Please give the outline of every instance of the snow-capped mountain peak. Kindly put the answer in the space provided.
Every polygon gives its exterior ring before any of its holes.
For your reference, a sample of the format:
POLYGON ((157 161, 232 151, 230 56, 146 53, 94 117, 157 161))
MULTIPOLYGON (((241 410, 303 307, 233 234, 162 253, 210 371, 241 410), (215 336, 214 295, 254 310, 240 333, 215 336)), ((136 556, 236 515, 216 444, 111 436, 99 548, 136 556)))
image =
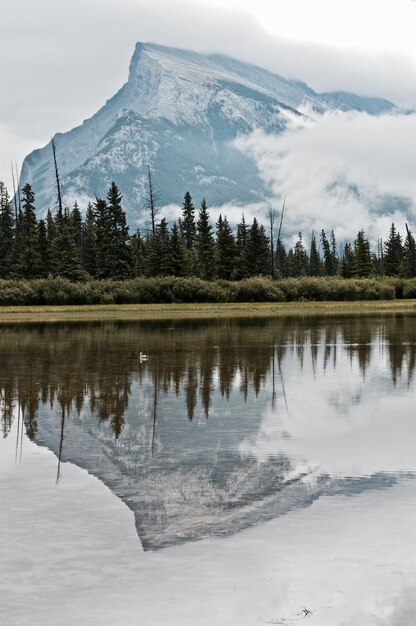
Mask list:
MULTIPOLYGON (((71 131, 55 136, 65 202, 69 205, 77 198, 81 204, 87 199, 105 195, 108 186, 114 179, 124 196, 124 205, 132 225, 142 221, 148 163, 155 174, 162 204, 181 203, 184 194, 188 189, 197 200, 205 196, 209 204, 258 202, 267 197, 267 190, 259 177, 254 163, 234 146, 233 140, 257 128, 278 134, 284 130, 287 122, 286 110, 297 116, 305 105, 320 113, 333 109, 366 111, 376 114, 390 110, 395 106, 388 101, 342 93, 318 94, 304 83, 289 80, 258 67, 216 54, 207 55, 151 44, 137 43, 131 60, 128 81, 96 114, 71 131)), ((36 194, 36 207, 42 212, 54 206, 54 175, 51 147, 47 146, 31 153, 24 161, 20 183, 30 182, 36 194)))

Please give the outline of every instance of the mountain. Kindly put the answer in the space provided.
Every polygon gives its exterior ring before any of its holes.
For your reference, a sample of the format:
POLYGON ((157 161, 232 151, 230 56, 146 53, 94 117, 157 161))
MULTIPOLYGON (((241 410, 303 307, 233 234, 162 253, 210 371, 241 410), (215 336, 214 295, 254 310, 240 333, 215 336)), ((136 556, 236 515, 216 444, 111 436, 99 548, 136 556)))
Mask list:
MULTIPOLYGON (((145 377, 138 387, 135 383, 133 394, 138 400, 136 409, 124 412, 125 423, 121 436, 116 441, 110 422, 97 419, 88 398, 78 416, 68 415, 60 422, 56 411, 46 403, 38 412, 35 442, 53 451, 58 458, 57 477, 65 473, 64 464, 70 462, 84 469, 107 485, 133 512, 137 532, 144 550, 153 550, 214 536, 225 537, 273 519, 294 510, 311 506, 317 499, 334 495, 356 495, 367 490, 384 489, 396 484, 397 478, 392 474, 379 474, 363 477, 343 478, 296 467, 288 457, 282 454, 261 460, 238 449, 250 432, 257 433, 261 427, 261 415, 256 412, 250 400, 236 412, 229 411, 225 416, 226 427, 220 417, 193 425, 187 420, 181 419, 186 411, 180 400, 176 402, 160 400, 156 417, 152 419, 153 407, 148 404, 139 387, 149 387, 145 377)), ((222 406, 218 396, 212 403, 222 406)))
MULTIPOLYGON (((232 145, 235 138, 259 127, 266 132, 281 133, 286 127, 289 114, 297 116, 308 106, 321 113, 330 110, 355 110, 377 115, 395 109, 391 102, 377 98, 364 98, 343 92, 318 94, 302 82, 289 80, 258 67, 216 54, 207 55, 150 44, 137 43, 131 60, 128 81, 97 113, 72 130, 55 136, 58 163, 62 180, 64 200, 69 205, 76 199, 82 202, 104 194, 114 179, 124 196, 124 206, 131 224, 143 222, 147 182, 147 167, 149 163, 159 194, 159 205, 182 202, 184 194, 188 189, 197 203, 204 195, 209 205, 220 205, 228 202, 245 203, 263 201, 267 196, 267 190, 258 175, 254 162, 232 145)), ((36 195, 36 206, 41 213, 55 205, 55 186, 51 144, 27 155, 22 167, 20 183, 30 182, 36 195)))

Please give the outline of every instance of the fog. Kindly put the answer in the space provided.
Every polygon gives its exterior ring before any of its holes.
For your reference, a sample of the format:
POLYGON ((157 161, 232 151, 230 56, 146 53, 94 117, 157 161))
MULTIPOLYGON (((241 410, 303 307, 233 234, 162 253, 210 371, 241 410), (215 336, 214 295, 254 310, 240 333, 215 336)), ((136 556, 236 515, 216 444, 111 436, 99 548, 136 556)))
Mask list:
POLYGON ((285 231, 292 232, 303 231, 305 235, 325 229, 335 229, 338 240, 352 239, 362 227, 371 239, 385 238, 393 221, 403 232, 406 221, 414 222, 416 202, 416 179, 414 174, 416 115, 386 115, 374 117, 364 113, 329 113, 316 117, 306 111, 305 118, 289 120, 288 130, 283 135, 267 135, 259 131, 238 140, 237 145, 245 153, 255 159, 260 175, 269 187, 271 200, 278 210, 285 195, 286 201, 285 231))

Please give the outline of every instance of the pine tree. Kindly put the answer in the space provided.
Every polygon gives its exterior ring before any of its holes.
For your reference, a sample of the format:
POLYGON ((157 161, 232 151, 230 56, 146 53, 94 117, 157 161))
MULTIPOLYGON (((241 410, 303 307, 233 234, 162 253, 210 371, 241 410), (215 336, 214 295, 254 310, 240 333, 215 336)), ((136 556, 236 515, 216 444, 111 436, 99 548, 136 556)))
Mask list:
POLYGON ((131 276, 132 270, 132 262, 127 222, 125 213, 121 205, 122 196, 116 184, 112 182, 107 195, 107 208, 109 227, 109 244, 108 257, 110 277, 116 279, 123 279, 131 276))
POLYGON ((136 232, 131 238, 131 249, 133 269, 133 276, 144 276, 146 273, 146 266, 145 247, 144 242, 139 229, 138 228, 136 232))
POLYGON ((319 276, 321 273, 321 260, 319 254, 315 235, 313 231, 311 241, 309 259, 309 275, 314 276, 319 276))
POLYGON ((257 220, 255 217, 251 226, 248 232, 246 247, 246 254, 247 268, 250 276, 265 275, 270 275, 270 254, 269 241, 263 225, 259 225, 257 220))
POLYGON ((276 246, 276 274, 277 278, 284 278, 288 276, 287 267, 287 256, 286 251, 281 239, 278 239, 276 246))
POLYGON ((147 236, 143 247, 144 257, 146 261, 145 266, 146 276, 164 276, 173 274, 173 263, 170 236, 166 219, 164 217, 156 227, 155 236, 150 232, 147 236))
POLYGON ((96 247, 96 230, 94 210, 92 205, 89 201, 87 208, 85 219, 82 224, 81 233, 81 264, 83 271, 92 277, 96 276, 97 272, 96 247))
POLYGON ((36 214, 34 205, 35 197, 30 184, 26 183, 22 189, 22 211, 18 216, 17 233, 19 244, 19 251, 17 263, 15 269, 17 276, 28 279, 34 278, 40 274, 40 259, 38 235, 36 214))
POLYGON ((39 253, 40 267, 39 276, 46 277, 50 272, 50 258, 48 237, 47 233, 47 229, 44 219, 39 219, 37 226, 38 233, 39 253))
POLYGON ((344 247, 343 256, 341 262, 341 274, 343 278, 349 278, 353 277, 355 268, 355 264, 354 251, 350 243, 346 243, 344 247))
POLYGON ((156 229, 154 236, 152 232, 148 232, 146 238, 144 242, 144 256, 146 260, 146 264, 145 268, 146 272, 146 276, 158 276, 160 273, 160 266, 159 262, 160 258, 159 239, 156 229))
POLYGON ((216 224, 216 237, 217 259, 217 273, 219 278, 227 280, 231 280, 235 269, 236 247, 234 236, 226 216, 222 218, 221 213, 216 224))
POLYGON ((205 280, 212 280, 215 276, 216 271, 215 262, 215 244, 212 232, 212 227, 209 221, 209 215, 205 199, 203 198, 200 209, 197 224, 197 233, 196 246, 198 258, 198 267, 200 277, 205 280))
POLYGON ((111 247, 112 243, 111 238, 111 220, 106 201, 102 199, 97 198, 94 204, 95 229, 96 235, 96 261, 97 269, 96 274, 97 278, 104 279, 110 278, 112 273, 112 268, 111 247))
POLYGON ((172 265, 172 272, 174 276, 184 276, 188 274, 187 259, 187 249, 184 241, 180 233, 178 224, 174 222, 171 233, 171 243, 172 265))
POLYGON ((384 267, 386 275, 391 276, 398 276, 404 274, 404 252, 401 234, 396 229, 393 222, 390 229, 389 236, 384 245, 384 267))
POLYGON ((321 240, 323 255, 323 274, 327 276, 335 276, 337 267, 336 245, 334 232, 332 230, 331 239, 331 245, 327 238, 325 232, 322 228, 321 235, 321 240))
POLYGON ((0 182, 0 278, 8 278, 11 274, 14 257, 14 221, 13 212, 8 192, 3 182, 0 182))
POLYGON ((307 255, 303 243, 302 234, 303 233, 299 232, 298 239, 295 244, 293 251, 293 260, 291 272, 292 275, 297 277, 307 275, 308 262, 307 255))
POLYGON ((333 275, 334 277, 337 273, 339 264, 339 260, 337 252, 337 247, 335 235, 334 230, 331 231, 330 246, 332 262, 333 275))
POLYGON ((372 264, 370 247, 369 242, 365 235, 364 231, 360 230, 354 243, 354 255, 353 276, 358 277, 367 277, 371 275, 373 270, 372 264))
POLYGON ((248 229, 244 214, 242 214, 241 220, 237 227, 236 246, 236 251, 235 268, 232 278, 238 280, 248 277, 250 273, 247 261, 247 251, 248 229))
POLYGON ((80 281, 84 276, 81 267, 81 254, 75 238, 75 234, 72 223, 69 209, 65 208, 62 215, 59 210, 55 219, 56 231, 52 255, 52 266, 54 274, 68 279, 72 281, 80 281))
POLYGON ((197 232, 195 220, 195 210, 192 202, 192 198, 188 190, 184 197, 184 201, 182 211, 182 218, 180 224, 181 228, 181 232, 186 246, 189 251, 195 246, 196 242, 196 234, 197 232))
POLYGON ((288 251, 286 255, 285 263, 286 265, 286 277, 289 277, 294 276, 295 269, 294 268, 294 249, 292 246, 288 251))
POLYGON ((81 250, 82 240, 82 216, 77 202, 75 202, 71 214, 70 219, 71 223, 71 227, 73 231, 74 240, 80 251, 81 250))
POLYGON ((53 223, 53 227, 51 227, 48 220, 50 212, 48 212, 47 225, 48 241, 50 241, 49 247, 50 255, 50 265, 51 273, 56 276, 59 276, 63 266, 64 262, 62 258, 63 254, 62 247, 61 249, 64 226, 64 216, 63 209, 58 208, 57 212, 52 219, 53 223))
POLYGON ((377 241, 377 252, 373 256, 373 260, 374 274, 380 276, 384 276, 385 272, 384 265, 384 247, 383 242, 380 237, 377 241))
POLYGON ((48 209, 46 220, 46 228, 48 243, 48 249, 49 253, 48 266, 52 272, 51 266, 52 268, 52 252, 56 235, 56 227, 54 218, 50 209, 48 209))
POLYGON ((158 274, 162 276, 168 276, 173 274, 173 262, 170 238, 167 222, 165 218, 163 218, 157 227, 158 251, 158 261, 159 269, 158 274))
POLYGON ((416 245, 414 237, 406 223, 406 228, 407 234, 404 245, 404 269, 406 277, 416 277, 416 245))

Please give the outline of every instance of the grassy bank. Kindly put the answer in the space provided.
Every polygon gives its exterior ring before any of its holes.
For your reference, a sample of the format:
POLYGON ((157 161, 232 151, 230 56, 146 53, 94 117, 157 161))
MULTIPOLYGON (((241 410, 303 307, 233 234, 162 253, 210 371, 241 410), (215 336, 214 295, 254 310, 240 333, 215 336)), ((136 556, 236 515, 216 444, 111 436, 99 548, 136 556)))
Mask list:
POLYGON ((391 301, 322 302, 260 303, 178 304, 128 305, 82 305, 0 307, 0 323, 80 321, 127 321, 155 319, 191 318, 240 317, 281 316, 324 316, 363 315, 409 313, 416 314, 416 300, 395 300, 391 301))

